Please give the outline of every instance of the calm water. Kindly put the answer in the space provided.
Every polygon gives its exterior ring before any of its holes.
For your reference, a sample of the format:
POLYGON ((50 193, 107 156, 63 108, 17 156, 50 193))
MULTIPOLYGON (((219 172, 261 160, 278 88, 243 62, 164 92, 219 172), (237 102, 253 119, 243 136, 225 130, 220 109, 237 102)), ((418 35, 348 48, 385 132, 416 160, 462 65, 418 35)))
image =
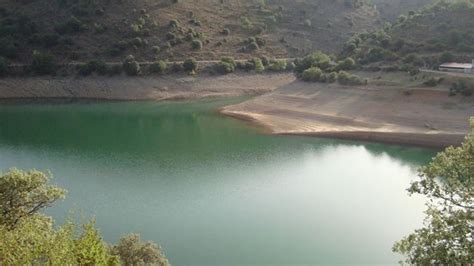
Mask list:
POLYGON ((40 105, 0 105, 0 169, 5 170, 12 166, 53 171, 55 182, 69 190, 68 198, 47 212, 61 222, 72 209, 88 217, 95 217, 99 228, 107 241, 114 242, 123 234, 136 231, 145 239, 160 243, 173 265, 271 265, 356 263, 361 264, 378 263, 396 263, 400 257, 391 253, 392 243, 421 225, 423 216, 423 199, 408 197, 405 189, 416 175, 416 167, 428 161, 434 154, 432 150, 311 138, 270 136, 259 134, 259 130, 239 121, 219 116, 214 111, 217 107, 233 102, 220 100, 188 103, 104 103, 40 105))

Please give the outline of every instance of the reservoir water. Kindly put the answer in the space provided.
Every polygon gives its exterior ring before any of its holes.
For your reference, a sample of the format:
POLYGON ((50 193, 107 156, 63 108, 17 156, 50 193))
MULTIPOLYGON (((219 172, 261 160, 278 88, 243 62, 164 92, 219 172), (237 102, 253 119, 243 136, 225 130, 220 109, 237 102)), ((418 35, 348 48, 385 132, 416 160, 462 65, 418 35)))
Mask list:
POLYGON ((406 188, 415 177, 417 167, 429 161, 435 151, 416 148, 303 137, 273 136, 262 134, 260 129, 237 120, 221 116, 215 110, 240 99, 170 103, 139 102, 0 105, 0 170, 5 171, 11 167, 26 169, 50 170, 55 176, 54 182, 68 190, 67 198, 46 211, 60 223, 73 211, 89 218, 93 217, 107 242, 116 242, 122 235, 132 232, 140 233, 143 239, 158 242, 173 265, 235 265, 396 264, 401 257, 391 252, 392 243, 422 225, 424 205, 423 199, 407 195, 406 188))

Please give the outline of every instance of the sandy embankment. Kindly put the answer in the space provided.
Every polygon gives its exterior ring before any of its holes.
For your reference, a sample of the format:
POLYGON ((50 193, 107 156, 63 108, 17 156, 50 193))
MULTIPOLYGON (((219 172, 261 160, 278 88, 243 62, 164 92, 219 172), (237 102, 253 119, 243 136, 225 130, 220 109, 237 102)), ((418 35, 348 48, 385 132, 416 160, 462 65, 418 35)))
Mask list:
POLYGON ((401 144, 415 145, 438 148, 461 143, 469 128, 469 117, 474 115, 474 98, 461 96, 449 97, 446 91, 421 89, 415 89, 411 95, 406 95, 402 89, 381 87, 344 87, 339 85, 311 84, 294 81, 268 94, 260 96, 246 102, 222 108, 221 112, 227 115, 242 119, 254 121, 264 126, 274 134, 286 134, 331 137, 401 144))
POLYGON ((257 95, 266 93, 291 82, 295 79, 292 73, 267 75, 247 74, 219 76, 210 76, 204 75, 195 77, 180 75, 133 77, 122 76, 110 77, 43 77, 9 78, 0 79, 0 99, 6 100, 13 99, 86 99, 109 100, 179 100, 218 97, 231 97, 245 95, 257 95))

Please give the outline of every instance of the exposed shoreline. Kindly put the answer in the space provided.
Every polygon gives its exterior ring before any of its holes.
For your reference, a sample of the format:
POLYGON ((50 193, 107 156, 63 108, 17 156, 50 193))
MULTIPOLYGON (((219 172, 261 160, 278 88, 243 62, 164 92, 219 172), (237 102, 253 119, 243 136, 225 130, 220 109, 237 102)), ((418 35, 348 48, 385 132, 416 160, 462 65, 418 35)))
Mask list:
POLYGON ((170 100, 170 101, 225 97, 234 97, 246 95, 258 95, 267 93, 294 80, 292 73, 283 73, 281 74, 233 74, 222 76, 201 75, 197 76, 177 75, 151 76, 136 77, 122 76, 105 77, 101 76, 79 77, 42 77, 8 78, 0 79, 0 101, 26 101, 34 99, 63 100, 77 99, 90 100, 135 101, 147 100, 158 101, 170 100))
POLYGON ((222 114, 263 126, 268 134, 310 136, 345 139, 438 148, 460 144, 469 130, 468 117, 474 114, 474 97, 448 97, 445 90, 420 88, 407 95, 402 88, 384 87, 346 87, 335 84, 330 85, 297 81, 292 73, 266 74, 246 74, 240 73, 222 76, 201 75, 196 77, 179 75, 136 77, 45 77, 11 78, 0 79, 0 103, 33 102, 42 102, 109 101, 139 101, 143 100, 164 101, 169 100, 173 101, 251 95, 260 95, 247 101, 234 105, 223 107, 218 111, 222 114))

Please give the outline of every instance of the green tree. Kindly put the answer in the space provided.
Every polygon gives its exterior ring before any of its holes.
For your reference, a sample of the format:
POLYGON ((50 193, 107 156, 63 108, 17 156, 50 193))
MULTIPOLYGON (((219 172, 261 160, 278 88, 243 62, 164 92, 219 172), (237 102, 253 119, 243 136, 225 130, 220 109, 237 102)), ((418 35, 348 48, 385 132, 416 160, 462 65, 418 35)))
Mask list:
POLYGON ((302 76, 301 76, 304 81, 313 82, 319 81, 323 73, 318 67, 311 67, 307 69, 302 73, 302 76))
POLYGON ((134 76, 139 74, 140 72, 140 66, 136 60, 135 59, 133 55, 128 55, 130 56, 127 56, 123 63, 123 69, 127 75, 134 76))
POLYGON ((149 265, 170 266, 169 262, 164 255, 160 247, 158 247, 155 243, 147 242, 145 243, 141 242, 139 234, 131 234, 121 238, 118 244, 112 247, 112 253, 120 257, 122 264, 126 266, 139 265, 149 265))
POLYGON ((183 68, 186 72, 191 73, 195 73, 197 71, 198 65, 197 61, 193 58, 187 58, 183 63, 183 68))
POLYGON ((421 194, 428 198, 425 222, 425 227, 417 230, 395 244, 393 250, 406 256, 406 263, 417 265, 470 265, 474 260, 473 228, 474 220, 473 212, 474 186, 473 180, 474 174, 474 116, 471 120, 471 132, 460 147, 450 147, 435 156, 430 164, 420 169, 419 180, 412 183, 408 190, 410 194, 421 194))
POLYGON ((166 62, 162 60, 158 60, 160 61, 154 62, 154 63, 150 65, 149 69, 151 73, 162 73, 166 71, 168 66, 166 62))
POLYGON ((170 264, 158 246, 152 243, 141 243, 138 237, 131 236, 123 239, 116 247, 110 248, 103 240, 93 221, 78 226, 70 220, 61 226, 55 226, 52 218, 38 212, 66 194, 64 189, 46 183, 51 179, 51 175, 36 171, 24 171, 13 169, 0 176, 0 237, 0 265, 120 265, 120 260, 127 265, 138 265, 157 264, 163 266, 170 264), (129 260, 132 264, 126 264, 129 260))
POLYGON ((48 183, 52 177, 48 174, 36 170, 28 171, 24 171, 16 169, 12 169, 0 177, 0 224, 10 227, 14 227, 19 221, 22 218, 34 215, 44 208, 49 206, 57 200, 65 197, 66 191, 53 185, 49 185, 48 183))

